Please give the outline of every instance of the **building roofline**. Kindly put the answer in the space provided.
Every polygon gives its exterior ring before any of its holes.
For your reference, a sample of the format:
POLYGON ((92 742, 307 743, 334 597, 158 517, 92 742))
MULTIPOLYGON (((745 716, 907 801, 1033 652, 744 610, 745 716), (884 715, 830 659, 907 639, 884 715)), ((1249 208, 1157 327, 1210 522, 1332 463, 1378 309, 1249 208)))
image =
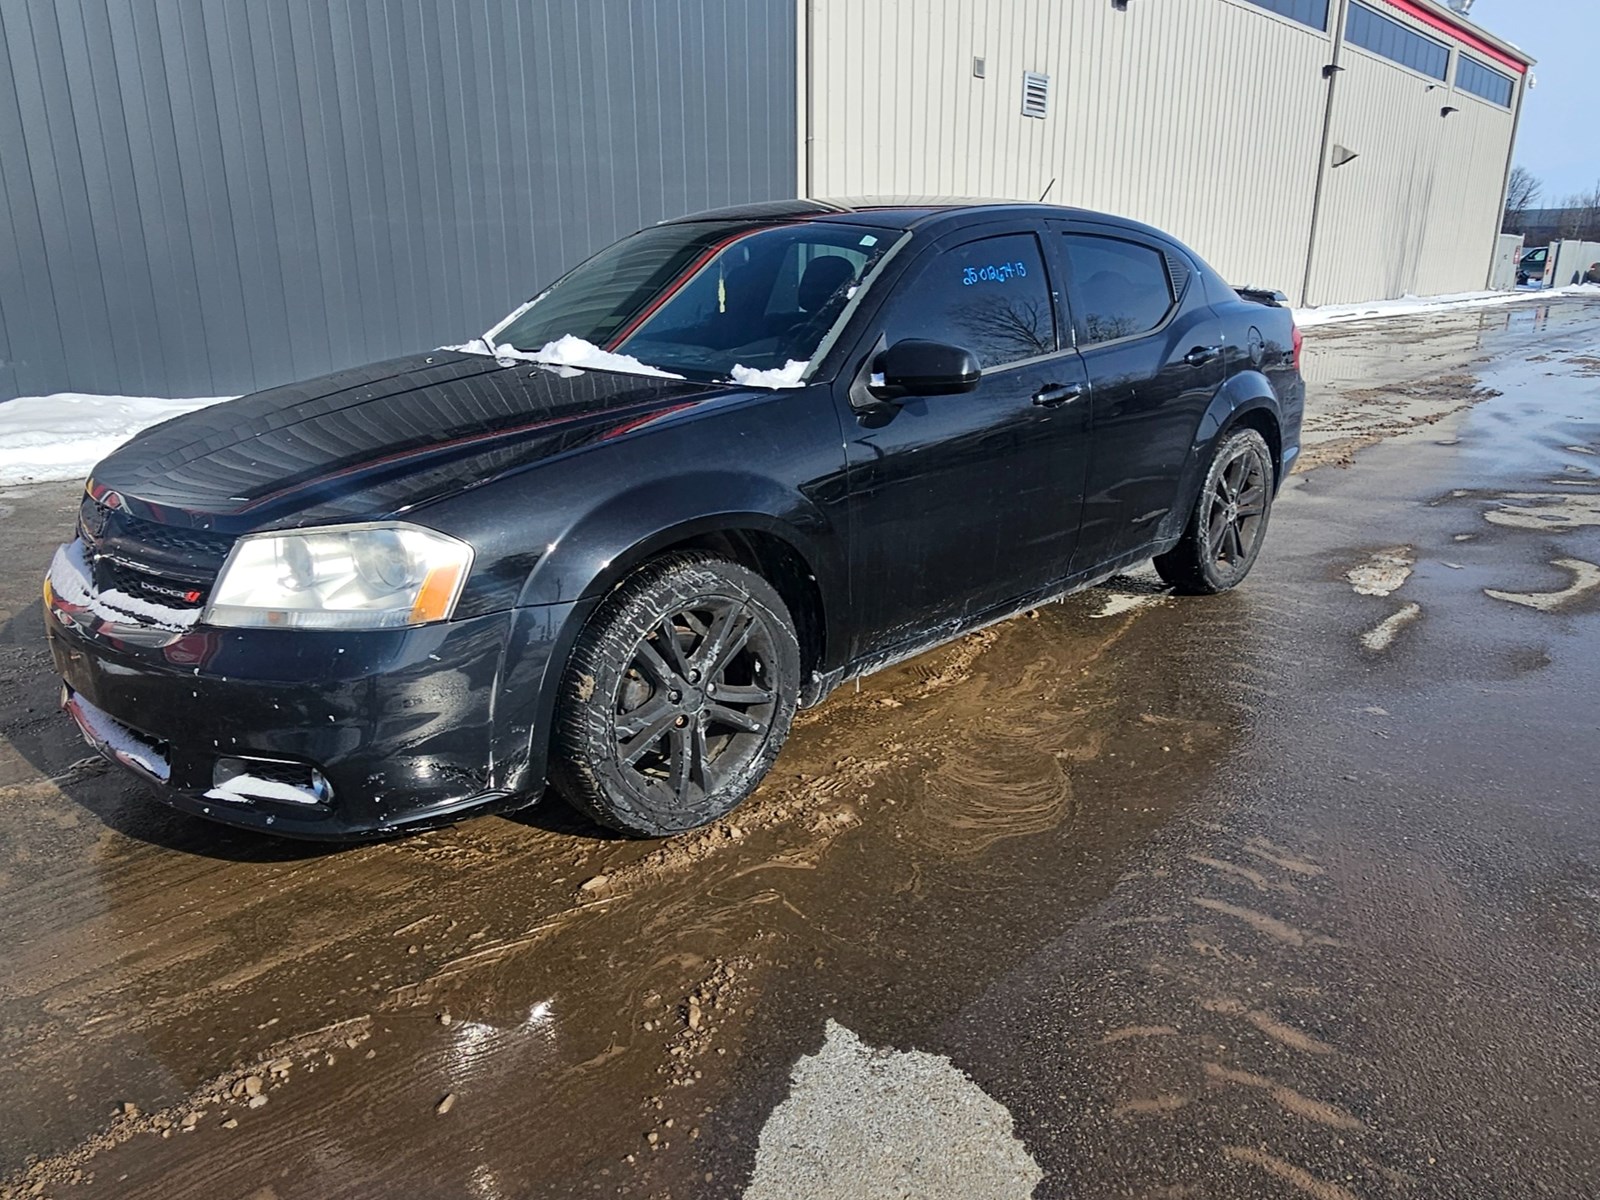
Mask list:
MULTIPOLYGON (((1492 51, 1511 60, 1524 71, 1535 65, 1537 60, 1512 42, 1498 36, 1450 8, 1439 0, 1386 0, 1390 5, 1433 25, 1472 48, 1492 51)), ((1509 66, 1514 63, 1502 63, 1509 66)))

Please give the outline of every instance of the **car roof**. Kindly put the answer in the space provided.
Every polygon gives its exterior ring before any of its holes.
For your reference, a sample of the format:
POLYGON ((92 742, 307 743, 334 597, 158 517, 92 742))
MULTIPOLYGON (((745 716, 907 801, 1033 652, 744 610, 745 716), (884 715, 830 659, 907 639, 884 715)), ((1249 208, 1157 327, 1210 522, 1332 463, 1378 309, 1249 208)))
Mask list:
POLYGON ((670 224, 708 221, 768 221, 821 220, 910 230, 941 219, 969 218, 976 215, 1028 215, 1108 221, 1131 228, 1159 232, 1125 218, 1066 206, 987 198, 920 196, 877 196, 845 198, 798 198, 752 203, 706 210, 660 222, 670 224))

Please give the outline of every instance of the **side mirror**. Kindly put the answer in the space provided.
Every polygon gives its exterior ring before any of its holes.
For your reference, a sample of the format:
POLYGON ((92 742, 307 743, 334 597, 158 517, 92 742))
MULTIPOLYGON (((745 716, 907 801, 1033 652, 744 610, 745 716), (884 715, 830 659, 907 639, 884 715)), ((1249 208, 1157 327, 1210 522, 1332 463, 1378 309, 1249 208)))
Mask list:
POLYGON ((975 355, 967 349, 942 343, 917 339, 903 339, 879 353, 873 365, 872 392, 883 397, 899 395, 926 396, 962 393, 975 390, 981 378, 981 369, 975 355))

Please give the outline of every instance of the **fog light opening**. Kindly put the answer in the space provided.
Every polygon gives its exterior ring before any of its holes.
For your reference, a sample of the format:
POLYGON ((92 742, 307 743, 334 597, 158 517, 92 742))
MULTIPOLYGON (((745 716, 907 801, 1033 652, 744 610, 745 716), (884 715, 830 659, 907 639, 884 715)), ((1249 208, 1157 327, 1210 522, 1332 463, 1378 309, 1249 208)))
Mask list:
POLYGON ((264 802, 303 805, 326 805, 332 800, 332 787, 320 770, 308 764, 293 761, 240 756, 216 759, 213 771, 213 788, 206 793, 206 798, 238 803, 264 802))

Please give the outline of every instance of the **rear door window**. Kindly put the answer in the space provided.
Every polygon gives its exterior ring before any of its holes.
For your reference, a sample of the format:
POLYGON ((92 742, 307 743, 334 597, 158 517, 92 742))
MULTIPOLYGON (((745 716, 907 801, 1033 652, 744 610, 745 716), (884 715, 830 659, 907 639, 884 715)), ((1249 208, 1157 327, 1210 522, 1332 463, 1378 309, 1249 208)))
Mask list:
POLYGON ((969 349, 986 369, 1056 352, 1058 345, 1051 292, 1039 240, 1030 232, 989 237, 934 252, 898 286, 884 323, 887 345, 908 337, 936 341, 969 349))
POLYGON ((1074 311, 1079 314, 1083 343, 1096 344, 1142 335, 1156 329, 1165 321, 1175 302, 1165 255, 1151 246, 1119 238, 1069 233, 1064 238, 1069 267, 1074 311))

